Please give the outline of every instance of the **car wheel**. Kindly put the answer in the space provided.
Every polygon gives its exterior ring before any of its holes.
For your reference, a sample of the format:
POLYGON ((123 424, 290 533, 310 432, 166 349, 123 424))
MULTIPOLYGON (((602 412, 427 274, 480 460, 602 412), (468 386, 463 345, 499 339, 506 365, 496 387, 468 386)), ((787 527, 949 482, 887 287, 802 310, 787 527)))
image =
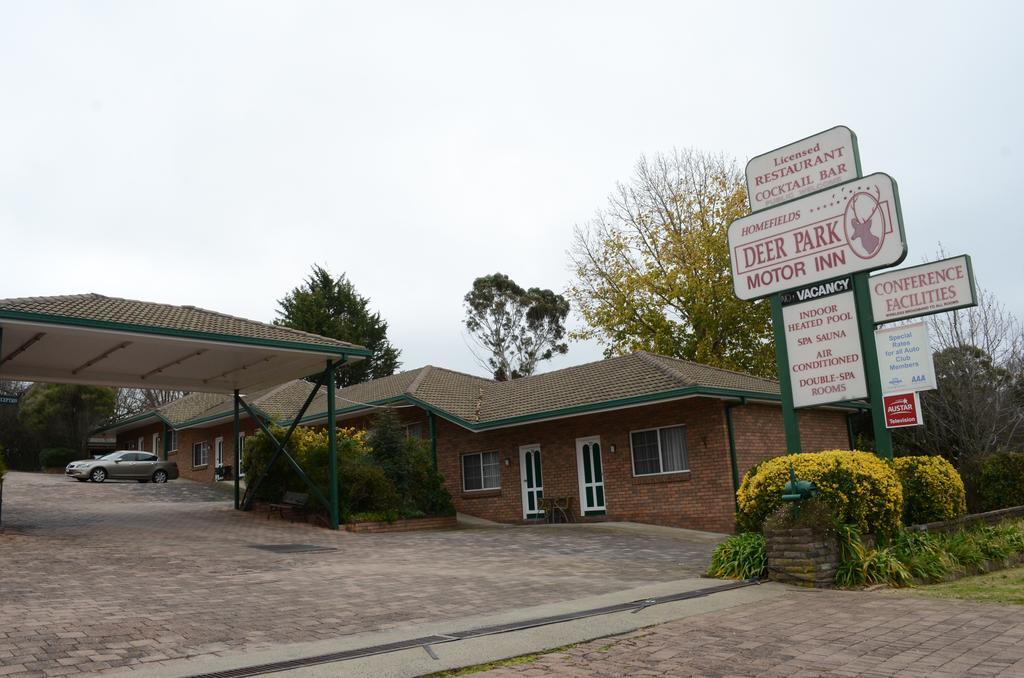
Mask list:
POLYGON ((105 481, 107 477, 107 472, 102 468, 96 468, 91 471, 90 475, 90 479, 92 482, 101 483, 105 481))
POLYGON ((168 479, 168 475, 166 471, 162 470, 158 470, 154 472, 152 478, 153 482, 158 483, 166 483, 168 479))

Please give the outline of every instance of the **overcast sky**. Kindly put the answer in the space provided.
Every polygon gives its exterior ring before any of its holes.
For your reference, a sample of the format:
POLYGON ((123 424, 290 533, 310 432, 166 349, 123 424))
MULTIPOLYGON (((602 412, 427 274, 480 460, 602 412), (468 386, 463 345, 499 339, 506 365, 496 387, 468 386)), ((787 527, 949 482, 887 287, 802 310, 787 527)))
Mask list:
MULTIPOLYGON (((949 254, 971 253, 979 282, 1023 317, 1019 174, 1024 159, 1022 3, 505 2, 48 2, 0 0, 0 226, 4 251, 1 298, 88 292, 203 307, 270 322, 277 300, 302 281, 314 262, 347 275, 387 320, 406 369, 428 363, 482 374, 464 340, 462 298, 477 276, 502 271, 523 285, 564 290, 571 278, 566 255, 574 225, 589 219, 641 155, 685 147, 729 154, 738 161, 841 123, 857 132, 864 172, 886 171, 899 182, 911 264, 933 255, 941 242, 949 254)), ((543 370, 599 359, 598 345, 578 344, 543 370)))

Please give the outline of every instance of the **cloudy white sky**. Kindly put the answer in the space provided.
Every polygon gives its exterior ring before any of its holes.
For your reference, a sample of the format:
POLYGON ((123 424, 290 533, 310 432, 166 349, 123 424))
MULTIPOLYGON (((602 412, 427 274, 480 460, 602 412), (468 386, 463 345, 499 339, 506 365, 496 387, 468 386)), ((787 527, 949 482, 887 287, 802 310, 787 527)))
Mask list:
MULTIPOLYGON (((857 132, 865 172, 886 171, 898 180, 912 264, 934 254, 940 242, 950 254, 971 253, 979 282, 1024 317, 1018 175, 1024 159, 1022 3, 564 2, 47 2, 0 0, 0 226, 4 251, 1 297, 89 292, 201 306, 269 322, 279 298, 303 279, 314 261, 348 277, 386 318, 407 369, 429 363, 482 374, 464 342, 462 298, 475 277, 502 270, 521 284, 564 290, 571 278, 566 255, 574 225, 589 219, 640 156, 683 146, 725 153, 739 161, 840 123, 857 132)), ((547 369, 600 358, 595 344, 575 344, 547 369)))

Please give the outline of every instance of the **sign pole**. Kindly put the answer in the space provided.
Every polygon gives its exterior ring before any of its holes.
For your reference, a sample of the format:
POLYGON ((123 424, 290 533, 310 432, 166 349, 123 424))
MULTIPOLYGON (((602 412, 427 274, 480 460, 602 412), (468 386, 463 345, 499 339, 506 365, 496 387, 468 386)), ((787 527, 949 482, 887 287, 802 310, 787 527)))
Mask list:
POLYGON ((886 423, 881 381, 874 331, 874 321, 871 301, 869 277, 866 272, 853 274, 855 299, 857 308, 858 326, 862 346, 872 419, 872 423, 877 455, 889 460, 893 459, 893 448, 891 435, 886 423))
POLYGON ((782 309, 781 295, 777 293, 770 296, 772 321, 778 370, 783 422, 786 439, 787 451, 792 454, 801 452, 801 440, 797 415, 793 403, 793 394, 789 363, 788 351, 782 309))

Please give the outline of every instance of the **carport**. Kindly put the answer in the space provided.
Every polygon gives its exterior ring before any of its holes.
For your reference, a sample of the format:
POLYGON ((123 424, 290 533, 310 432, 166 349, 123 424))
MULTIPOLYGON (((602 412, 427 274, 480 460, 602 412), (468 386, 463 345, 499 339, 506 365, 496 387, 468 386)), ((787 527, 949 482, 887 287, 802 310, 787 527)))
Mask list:
MULTIPOLYGON (((245 392, 265 388, 293 379, 319 374, 317 383, 294 421, 298 423, 322 386, 327 389, 328 423, 335 420, 335 373, 341 365, 362 359, 370 353, 363 347, 330 338, 190 306, 178 306, 88 294, 78 295, 0 299, 0 379, 23 381, 167 389, 234 394, 235 470, 239 467, 238 433, 240 413, 243 408, 273 441, 265 422, 246 401, 245 392)), ((281 457, 291 464, 330 513, 330 528, 338 529, 340 511, 337 484, 337 456, 334 426, 328 426, 330 445, 329 457, 330 497, 324 497, 284 448, 297 425, 292 423, 268 465, 267 473, 281 457)), ((235 509, 241 508, 238 472, 235 476, 235 509)), ((252 486, 257 488, 266 472, 252 486)))

